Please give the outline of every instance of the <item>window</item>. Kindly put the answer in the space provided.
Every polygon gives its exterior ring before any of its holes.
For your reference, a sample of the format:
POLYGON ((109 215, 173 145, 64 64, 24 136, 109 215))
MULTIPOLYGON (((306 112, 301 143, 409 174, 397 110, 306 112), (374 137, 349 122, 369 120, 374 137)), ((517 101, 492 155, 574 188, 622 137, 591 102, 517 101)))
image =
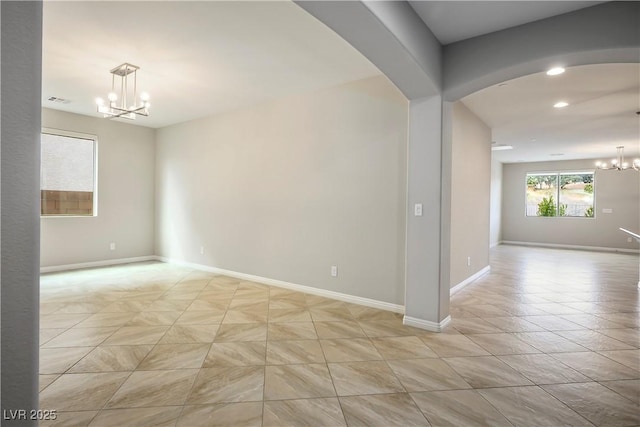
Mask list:
POLYGON ((526 216, 567 217, 594 217, 594 172, 563 172, 561 173, 532 173, 526 175, 526 216))
POLYGON ((41 216, 96 216, 96 185, 96 140, 94 136, 55 130, 44 130, 41 136, 41 216))

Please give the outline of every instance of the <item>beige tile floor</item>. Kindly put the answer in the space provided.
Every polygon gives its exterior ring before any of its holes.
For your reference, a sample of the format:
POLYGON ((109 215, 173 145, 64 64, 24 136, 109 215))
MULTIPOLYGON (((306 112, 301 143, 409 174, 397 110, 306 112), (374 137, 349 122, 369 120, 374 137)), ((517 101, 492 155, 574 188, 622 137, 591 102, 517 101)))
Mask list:
POLYGON ((440 334, 403 326, 401 315, 310 295, 160 263, 148 263, 43 275, 41 289, 40 408, 58 410, 58 420, 40 425, 85 426, 306 426, 558 426, 563 425, 640 426, 640 327, 637 255, 599 253, 502 246, 492 250, 492 271, 453 296, 451 303, 452 324, 440 334))

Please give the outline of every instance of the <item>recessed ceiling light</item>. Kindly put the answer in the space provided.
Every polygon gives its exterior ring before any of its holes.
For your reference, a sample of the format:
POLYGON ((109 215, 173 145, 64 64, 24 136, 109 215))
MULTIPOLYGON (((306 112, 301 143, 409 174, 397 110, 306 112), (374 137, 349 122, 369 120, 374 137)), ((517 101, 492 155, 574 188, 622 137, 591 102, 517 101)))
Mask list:
POLYGON ((508 150, 513 149, 513 147, 509 145, 495 145, 491 147, 492 152, 493 151, 497 151, 508 150))
POLYGON ((556 67, 549 69, 546 73, 547 75, 552 76, 558 75, 564 73, 565 71, 565 69, 561 67, 556 67))
POLYGON ((563 108, 569 105, 567 102, 563 101, 559 101, 553 105, 555 108, 563 108))

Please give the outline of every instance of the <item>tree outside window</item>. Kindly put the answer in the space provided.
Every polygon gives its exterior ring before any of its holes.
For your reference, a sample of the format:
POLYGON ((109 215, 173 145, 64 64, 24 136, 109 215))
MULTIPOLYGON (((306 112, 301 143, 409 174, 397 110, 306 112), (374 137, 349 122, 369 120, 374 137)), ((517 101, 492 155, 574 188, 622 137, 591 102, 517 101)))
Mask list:
POLYGON ((594 217, 594 172, 555 172, 553 173, 532 173, 526 175, 526 216, 563 217, 594 217))

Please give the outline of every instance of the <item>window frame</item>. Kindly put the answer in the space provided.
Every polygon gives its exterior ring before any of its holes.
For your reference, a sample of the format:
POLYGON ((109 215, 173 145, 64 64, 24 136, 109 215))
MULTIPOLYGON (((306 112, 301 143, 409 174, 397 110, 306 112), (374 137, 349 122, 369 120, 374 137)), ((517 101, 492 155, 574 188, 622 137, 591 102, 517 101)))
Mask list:
POLYGON ((524 183, 524 214, 525 218, 563 218, 596 219, 596 189, 595 187, 596 169, 577 169, 579 170, 555 171, 535 171, 525 172, 524 183), (563 216, 559 215, 551 216, 529 215, 527 213, 527 198, 528 184, 527 186, 528 177, 532 175, 555 175, 557 184, 556 191, 555 193, 557 206, 560 206, 561 175, 583 175, 585 174, 591 174, 593 178, 592 180, 593 190, 593 216, 590 217, 586 216, 569 216, 565 215, 563 216))
MULTIPOLYGON (((91 140, 93 141, 93 197, 93 206, 91 215, 65 215, 57 214, 43 215, 41 208, 40 218, 94 218, 98 216, 98 139, 97 135, 47 127, 42 127, 40 134, 41 139, 44 134, 78 139, 91 140)), ((42 170, 42 158, 40 161, 40 174, 42 170)), ((41 187, 39 191, 44 191, 41 187)))

